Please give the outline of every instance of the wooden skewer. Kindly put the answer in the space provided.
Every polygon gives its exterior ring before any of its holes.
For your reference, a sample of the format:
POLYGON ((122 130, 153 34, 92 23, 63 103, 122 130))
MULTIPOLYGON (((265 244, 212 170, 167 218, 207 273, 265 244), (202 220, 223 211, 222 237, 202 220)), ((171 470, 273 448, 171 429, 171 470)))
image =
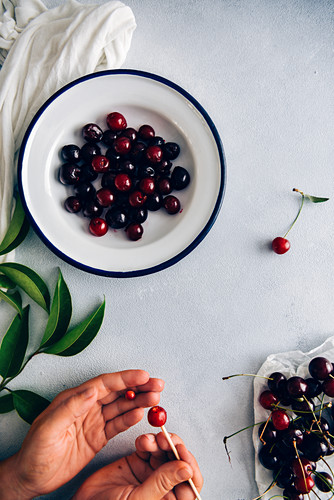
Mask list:
MULTIPOLYGON (((181 460, 178 452, 171 438, 164 425, 160 427, 169 444, 177 460, 181 460)), ((200 495, 196 487, 191 478, 188 481, 191 488, 196 497, 197 500, 202 500, 200 495)))

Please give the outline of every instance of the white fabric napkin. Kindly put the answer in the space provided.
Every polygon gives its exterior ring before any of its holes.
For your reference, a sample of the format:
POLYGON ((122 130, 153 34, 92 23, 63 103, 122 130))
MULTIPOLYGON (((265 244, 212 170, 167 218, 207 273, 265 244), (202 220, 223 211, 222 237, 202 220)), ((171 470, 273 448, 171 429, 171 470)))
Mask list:
MULTIPOLYGON (((334 336, 328 338, 324 343, 308 352, 296 351, 285 352, 271 355, 267 358, 256 375, 267 377, 276 372, 281 372, 288 378, 292 376, 299 376, 305 378, 310 377, 308 370, 309 362, 315 357, 320 356, 324 356, 332 362, 334 361, 334 336)), ((260 463, 258 457, 258 451, 262 446, 258 436, 258 425, 253 430, 253 440, 255 451, 255 477, 260 495, 267 489, 273 479, 272 472, 264 468, 260 463)), ((262 391, 267 389, 267 385, 265 379, 256 377, 254 380, 254 422, 259 422, 266 421, 269 415, 269 411, 262 408, 259 402, 259 397, 262 391)), ((267 494, 263 495, 263 500, 268 500, 275 495, 282 495, 282 489, 275 487, 270 490, 267 494)), ((320 461, 317 465, 317 472, 322 470, 329 472, 320 461)), ((323 494, 317 489, 316 491, 320 499, 327 499, 329 494, 323 494)), ((334 454, 325 459, 333 468, 334 454)), ((326 396, 324 402, 332 400, 326 396)))
POLYGON ((61 6, 48 10, 40 0, 1 0, 0 13, 0 64, 4 63, 0 72, 0 243, 8 227, 13 207, 13 187, 15 182, 17 154, 25 132, 33 116, 44 102, 61 87, 78 77, 101 70, 118 68, 123 64, 131 43, 132 35, 136 25, 132 10, 119 1, 113 1, 100 5, 84 5, 75 0, 69 0, 61 6))

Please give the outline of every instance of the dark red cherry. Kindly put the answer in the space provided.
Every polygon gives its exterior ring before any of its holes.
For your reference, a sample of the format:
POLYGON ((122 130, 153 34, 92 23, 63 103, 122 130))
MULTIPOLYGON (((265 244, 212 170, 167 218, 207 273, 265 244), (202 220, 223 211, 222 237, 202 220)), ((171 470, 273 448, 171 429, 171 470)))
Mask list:
POLYGON ((82 171, 82 181, 88 182, 92 182, 97 179, 98 175, 98 171, 97 173, 93 168, 91 164, 86 164, 81 167, 82 171))
POLYGON ((130 178, 127 174, 121 173, 119 174, 117 174, 114 180, 114 184, 117 190, 125 192, 130 190, 132 186, 132 183, 130 178))
POLYGON ((95 236, 96 236, 100 237, 106 234, 108 230, 107 222, 103 219, 98 217, 93 217, 95 218, 92 218, 89 225, 89 229, 91 233, 95 236))
POLYGON ((142 237, 143 233, 143 227, 141 224, 137 223, 132 223, 127 227, 126 231, 128 238, 133 241, 137 241, 138 240, 142 237))
POLYGON ((73 163, 77 163, 80 159, 80 149, 78 146, 71 144, 67 145, 66 145, 62 148, 61 153, 62 159, 66 162, 73 163))
POLYGON ((149 211, 156 211, 160 209, 162 205, 163 201, 161 194, 157 193, 152 193, 154 194, 148 196, 147 198, 146 207, 149 211))
POLYGON ((163 148, 163 153, 165 158, 171 160, 175 160, 178 156, 180 152, 180 148, 178 144, 173 142, 166 142, 163 148))
POLYGON ((155 136, 155 132, 152 126, 148 125, 145 124, 140 127, 138 131, 138 136, 142 139, 146 140, 150 139, 155 136))
POLYGON ((92 162, 92 167, 95 172, 100 173, 104 173, 108 171, 109 169, 109 159, 105 156, 101 155, 97 155, 93 157, 92 162))
POLYGON ((294 485, 298 492, 305 494, 310 492, 313 488, 315 484, 314 479, 310 476, 306 477, 299 477, 295 479, 294 485))
POLYGON ((132 161, 128 160, 125 160, 120 163, 120 168, 121 172, 125 173, 129 175, 133 175, 136 169, 135 165, 132 161))
POLYGON ((73 196, 69 196, 65 201, 64 204, 66 210, 71 213, 79 213, 82 208, 82 204, 78 197, 73 196))
POLYGON ((86 200, 91 199, 94 197, 96 190, 93 185, 89 182, 83 182, 74 186, 73 190, 75 195, 81 199, 79 200, 86 200))
POLYGON ((302 457, 296 458, 292 461, 292 462, 291 466, 294 473, 297 477, 310 476, 315 469, 316 468, 316 464, 312 461, 307 459, 306 458, 301 456, 302 457))
POLYGON ((322 383, 322 389, 325 394, 330 397, 334 397, 334 378, 330 377, 327 377, 322 383))
POLYGON ((175 214, 179 212, 181 207, 179 199, 172 195, 169 195, 164 198, 163 203, 164 207, 169 214, 175 214))
POLYGON ((285 254, 290 248, 290 241, 285 238, 280 237, 276 237, 272 242, 272 247, 273 251, 277 254, 285 254))
POLYGON ((113 144, 113 149, 114 147, 115 152, 122 156, 123 156, 130 152, 131 148, 131 141, 128 137, 122 136, 118 136, 115 140, 113 144))
POLYGON ((271 421, 267 422, 265 422, 261 424, 258 431, 258 435, 261 440, 263 444, 269 444, 275 442, 277 438, 277 431, 274 427, 271 421))
POLYGON ((176 166, 173 170, 171 176, 171 181, 173 188, 177 190, 181 190, 185 188, 189 185, 190 181, 190 175, 188 171, 184 168, 179 166, 176 166))
POLYGON ((148 213, 147 209, 145 208, 137 208, 133 207, 129 209, 129 213, 128 213, 130 221, 133 222, 134 222, 142 224, 147 219, 148 213))
POLYGON ((128 223, 128 216, 126 210, 125 210, 121 207, 113 206, 107 211, 105 216, 107 223, 111 228, 116 229, 120 229, 125 227, 128 223))
POLYGON ((157 406, 155 406, 151 408, 150 409, 147 416, 148 416, 148 420, 150 424, 151 425, 155 427, 160 427, 164 425, 165 425, 167 418, 167 414, 163 407, 157 406))
POLYGON ((155 177, 155 170, 152 166, 148 165, 141 165, 138 170, 138 177, 140 178, 155 177))
POLYGON ((123 130, 127 128, 127 123, 125 118, 121 113, 117 112, 113 112, 107 115, 107 124, 109 128, 113 131, 117 132, 123 130))
POLYGON ((147 195, 145 195, 142 191, 136 190, 129 194, 129 202, 132 207, 138 208, 142 207, 145 203, 147 199, 147 195))
POLYGON ((284 488, 292 485, 294 481, 295 477, 290 467, 286 465, 282 467, 281 467, 277 470, 274 471, 273 475, 273 479, 275 479, 276 483, 279 488, 284 488))
POLYGON ((164 178, 159 179, 157 187, 158 190, 161 194, 166 195, 170 194, 172 191, 172 187, 171 183, 170 178, 166 177, 162 177, 164 178))
POLYGON ((149 162, 153 164, 155 164, 159 163, 162 159, 162 149, 158 146, 149 146, 146 150, 146 157, 149 162))
POLYGON ((78 183, 81 179, 82 175, 82 169, 78 166, 79 165, 66 163, 61 166, 59 170, 59 180, 62 184, 67 185, 73 185, 78 183))
POLYGON ((270 391, 268 390, 266 390, 262 392, 259 397, 259 401, 261 406, 266 409, 271 409, 272 407, 278 403, 278 398, 270 391))
POLYGON ((301 448, 305 458, 311 461, 315 462, 326 455, 328 449, 328 445, 326 443, 324 439, 314 433, 305 434, 301 448))
POLYGON ((136 141, 137 137, 137 131, 133 128, 129 127, 122 131, 122 136, 129 138, 131 142, 132 142, 136 141))
POLYGON ((129 155, 132 160, 136 162, 139 162, 144 159, 144 155, 146 150, 146 146, 144 143, 140 142, 135 142, 131 150, 129 155))
POLYGON ((92 199, 90 200, 89 200, 84 204, 83 213, 84 216, 90 218, 95 217, 99 217, 102 213, 103 209, 96 200, 92 199))
POLYGON ((164 158, 161 162, 155 165, 155 169, 158 174, 165 175, 169 175, 172 166, 172 162, 170 160, 166 160, 164 158))
POLYGON ((148 195, 153 194, 155 191, 155 182, 152 177, 147 177, 149 178, 144 178, 140 180, 139 187, 143 193, 147 194, 148 195))
POLYGON ((111 146, 116 138, 118 137, 117 133, 109 129, 108 129, 103 132, 102 141, 106 146, 111 146))
POLYGON ((272 470, 276 469, 282 465, 282 462, 281 457, 278 451, 275 447, 270 444, 265 444, 267 445, 262 446, 259 452, 258 457, 261 464, 267 469, 272 470))
POLYGON ((298 376, 290 377, 287 381, 287 391, 289 395, 295 398, 297 398, 301 397, 307 393, 307 391, 308 387, 306 382, 303 378, 298 376))
POLYGON ((269 377, 269 379, 267 383, 269 389, 276 395, 281 393, 285 387, 286 377, 282 373, 278 372, 273 372, 269 377))
POLYGON ((333 488, 333 480, 329 473, 323 472, 318 472, 315 476, 315 484, 320 491, 325 492, 331 492, 333 488))
POLYGON ((296 412, 301 412, 302 415, 305 415, 306 412, 309 412, 311 417, 312 415, 312 411, 314 411, 315 407, 315 405, 312 399, 304 399, 300 401, 298 400, 293 400, 291 404, 292 409, 296 412))
POLYGON ((283 410, 274 410, 272 413, 271 417, 273 425, 277 430, 284 430, 288 428, 290 424, 290 418, 287 413, 283 410))
POLYGON ((294 486, 289 486, 283 490, 283 498, 285 498, 289 500, 302 500, 304 499, 304 495, 298 492, 297 491, 294 486))
POLYGON ((287 447, 294 448, 294 444, 295 442, 298 447, 303 441, 303 439, 304 435, 302 430, 298 428, 292 427, 282 431, 282 435, 280 437, 283 442, 287 447))
POLYGON ((92 143, 85 143, 82 147, 80 151, 81 157, 86 163, 90 164, 94 156, 99 155, 101 155, 101 151, 100 147, 96 144, 92 143))
POLYGON ((149 139, 148 144, 150 146, 163 146, 165 142, 163 138, 159 136, 154 136, 149 139))
POLYGON ((311 376, 317 380, 324 380, 331 374, 332 370, 332 363, 327 359, 323 357, 315 357, 317 358, 313 358, 309 364, 309 372, 311 376))
POLYGON ((83 137, 87 142, 91 142, 95 143, 100 141, 102 139, 103 133, 102 129, 96 124, 92 123, 89 123, 83 127, 82 132, 83 137))
POLYGON ((114 203, 115 199, 115 197, 113 193, 110 189, 106 188, 100 188, 96 193, 96 198, 99 204, 103 207, 109 207, 114 203))
POLYGON ((313 398, 321 394, 322 390, 322 385, 320 381, 313 378, 309 378, 305 380, 307 384, 308 387, 307 392, 306 394, 307 398, 313 398))

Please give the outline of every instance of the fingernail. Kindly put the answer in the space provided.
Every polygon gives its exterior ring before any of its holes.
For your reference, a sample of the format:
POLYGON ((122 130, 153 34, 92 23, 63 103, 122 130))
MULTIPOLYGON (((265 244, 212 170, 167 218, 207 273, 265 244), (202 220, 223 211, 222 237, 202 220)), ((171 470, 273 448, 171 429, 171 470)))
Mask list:
POLYGON ((155 436, 152 434, 146 434, 147 439, 151 442, 155 442, 155 436))
POLYGON ((176 476, 177 479, 183 481, 188 480, 191 476, 191 472, 188 467, 183 467, 177 471, 176 476))

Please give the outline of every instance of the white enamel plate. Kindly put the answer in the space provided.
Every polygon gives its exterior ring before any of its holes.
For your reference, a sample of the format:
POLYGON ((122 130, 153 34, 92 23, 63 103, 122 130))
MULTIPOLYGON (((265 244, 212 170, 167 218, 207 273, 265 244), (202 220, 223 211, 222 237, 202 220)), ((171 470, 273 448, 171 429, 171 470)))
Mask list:
POLYGON ((199 103, 184 90, 175 84, 159 76, 134 70, 116 70, 91 74, 67 85, 50 98, 37 113, 27 131, 20 151, 18 175, 21 197, 31 223, 39 236, 52 251, 66 261, 81 269, 95 274, 114 277, 140 276, 161 270, 176 263, 196 247, 212 227, 220 209, 225 188, 225 163, 223 150, 219 135, 211 119, 199 103), (181 165, 189 171, 192 180, 185 190, 172 192, 181 200, 181 212, 175 215, 168 215, 162 208, 156 212, 150 212, 144 224, 143 238, 135 242, 128 239, 124 230, 109 230, 104 237, 92 236, 88 229, 89 220, 81 215, 68 213, 64 208, 64 200, 73 193, 71 188, 61 184, 58 179, 58 172, 61 164, 60 151, 65 144, 77 144, 80 148, 84 142, 81 135, 82 127, 88 123, 96 123, 106 131, 106 115, 116 110, 124 115, 129 126, 137 129, 143 124, 151 124, 158 136, 162 136, 166 142, 177 142, 182 150, 172 166, 181 165))

